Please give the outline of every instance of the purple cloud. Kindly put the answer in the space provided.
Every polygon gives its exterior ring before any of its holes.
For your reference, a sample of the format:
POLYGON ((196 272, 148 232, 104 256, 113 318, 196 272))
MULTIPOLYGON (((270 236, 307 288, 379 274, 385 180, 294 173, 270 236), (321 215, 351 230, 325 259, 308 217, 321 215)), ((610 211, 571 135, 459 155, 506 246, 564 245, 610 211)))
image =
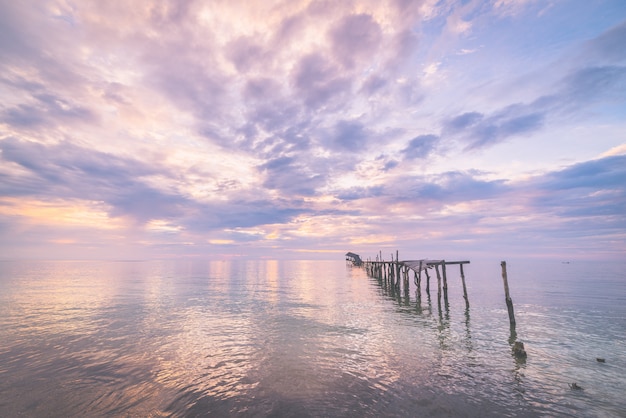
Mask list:
POLYGON ((453 134, 457 134, 467 141, 466 150, 472 150, 479 149, 491 146, 504 141, 511 137, 520 135, 529 134, 538 130, 544 125, 545 114, 538 112, 531 112, 527 106, 517 105, 513 105, 489 116, 476 112, 469 112, 453 117, 444 123, 444 132, 453 134))
POLYGON ((279 190, 289 195, 302 196, 311 196, 317 194, 317 189, 325 184, 326 178, 325 174, 312 172, 306 164, 299 163, 294 157, 289 157, 283 156, 269 161, 258 168, 265 177, 263 185, 269 189, 274 190, 279 190))
POLYGON ((382 33, 379 25, 372 18, 372 16, 366 14, 346 15, 331 32, 330 35, 334 57, 347 68, 353 68, 358 61, 374 54, 381 43, 382 37, 382 33))
POLYGON ((307 107, 312 109, 316 109, 326 104, 332 99, 349 92, 352 83, 348 78, 343 76, 339 70, 328 60, 318 53, 314 53, 303 57, 297 65, 292 76, 294 85, 297 90, 302 96, 307 107))
POLYGON ((414 138, 410 141, 406 148, 403 149, 402 152, 407 160, 427 158, 426 157, 433 151, 435 146, 440 139, 437 135, 428 134, 430 135, 421 135, 414 138))
POLYGON ((333 149, 339 149, 354 153, 361 152, 366 149, 371 135, 363 124, 357 121, 339 120, 335 125, 331 135, 331 141, 328 146, 333 149))
POLYGON ((18 128, 39 128, 44 126, 51 127, 61 123, 77 123, 93 122, 97 119, 94 113, 89 109, 48 93, 45 94, 35 94, 34 97, 37 100, 36 105, 19 105, 12 108, 6 109, 0 113, 0 121, 18 128))
POLYGON ((189 203, 183 196, 162 192, 144 183, 142 177, 159 173, 159 171, 140 162, 82 148, 69 143, 62 143, 50 146, 12 139, 4 139, 0 144, 2 159, 7 162, 15 163, 28 170, 29 176, 9 177, 12 183, 3 183, 1 195, 29 195, 34 197, 80 199, 104 202, 112 207, 111 216, 130 216, 142 222, 155 218, 176 216, 181 213, 180 206, 189 203))

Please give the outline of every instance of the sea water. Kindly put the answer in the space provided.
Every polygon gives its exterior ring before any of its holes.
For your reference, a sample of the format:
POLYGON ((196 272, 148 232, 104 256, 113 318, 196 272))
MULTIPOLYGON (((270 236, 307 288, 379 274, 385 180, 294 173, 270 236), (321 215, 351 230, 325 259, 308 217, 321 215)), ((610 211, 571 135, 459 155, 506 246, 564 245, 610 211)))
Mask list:
POLYGON ((431 273, 430 294, 426 293, 426 280, 423 276, 419 293, 411 275, 409 290, 400 292, 342 260, 320 261, 179 260, 175 261, 0 261, 0 417, 35 417, 134 416, 138 417, 265 416, 430 416, 434 417, 543 416, 625 417, 626 409, 626 264, 618 263, 511 260, 508 264, 508 276, 517 324, 513 331, 509 324, 499 260, 475 261, 464 267, 469 303, 466 307, 458 266, 447 266, 448 298, 438 299, 435 275, 431 273), (511 348, 516 340, 525 343, 527 359, 516 359, 511 348))

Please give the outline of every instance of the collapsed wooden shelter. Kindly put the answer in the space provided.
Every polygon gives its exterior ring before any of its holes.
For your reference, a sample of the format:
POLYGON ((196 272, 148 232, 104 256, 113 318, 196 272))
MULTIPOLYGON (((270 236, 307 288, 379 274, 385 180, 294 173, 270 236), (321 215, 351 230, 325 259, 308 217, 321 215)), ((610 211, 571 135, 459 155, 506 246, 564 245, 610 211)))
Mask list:
POLYGON ((363 262, 359 255, 351 252, 347 252, 345 256, 346 256, 346 260, 350 262, 354 265, 356 266, 360 266, 364 263, 363 262))

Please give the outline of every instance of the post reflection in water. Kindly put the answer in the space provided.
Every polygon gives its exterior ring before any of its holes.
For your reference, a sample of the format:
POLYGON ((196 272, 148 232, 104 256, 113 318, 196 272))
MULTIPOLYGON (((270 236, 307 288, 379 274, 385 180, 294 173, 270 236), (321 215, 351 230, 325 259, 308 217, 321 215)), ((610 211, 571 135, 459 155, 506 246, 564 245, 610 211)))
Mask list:
POLYGON ((387 276, 369 278, 363 269, 346 267, 343 263, 306 261, 184 261, 170 262, 54 262, 0 263, 0 416, 421 416, 581 415, 581 410, 608 416, 624 407, 618 388, 623 387, 623 332, 618 299, 607 315, 595 308, 606 326, 599 334, 595 322, 585 322, 586 315, 560 315, 549 306, 531 304, 517 288, 519 336, 509 329, 499 293, 492 293, 490 282, 473 273, 468 283, 473 300, 471 311, 465 303, 459 286, 449 286, 435 314, 427 281, 424 295, 419 282, 404 279, 400 287, 387 276), (559 337, 575 348, 582 328, 591 336, 594 347, 604 347, 607 364, 580 367, 575 355, 561 355, 559 337), (528 341, 529 359, 526 363, 512 357, 510 345, 521 337, 528 341), (565 384, 570 379, 585 387, 584 393, 573 394, 565 384))

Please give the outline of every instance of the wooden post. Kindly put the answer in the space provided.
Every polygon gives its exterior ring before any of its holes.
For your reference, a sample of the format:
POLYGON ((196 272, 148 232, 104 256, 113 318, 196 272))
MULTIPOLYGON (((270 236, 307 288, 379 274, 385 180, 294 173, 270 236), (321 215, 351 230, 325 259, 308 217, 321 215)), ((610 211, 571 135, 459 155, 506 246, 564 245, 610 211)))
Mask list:
POLYGON ((438 310, 440 318, 441 319, 442 312, 441 305, 441 277, 439 269, 439 264, 435 264, 435 269, 437 277, 438 290, 437 294, 438 298, 438 310))
POLYGON ((418 276, 417 281, 417 286, 419 287, 421 283, 422 265, 422 261, 420 261, 419 268, 418 276))
POLYGON ((403 266, 403 282, 405 297, 407 305, 409 301, 409 279, 408 268, 407 266, 403 266))
POLYGON ((426 275, 427 279, 426 293, 429 294, 429 288, 430 276, 428 272, 428 266, 425 267, 424 271, 426 275))
POLYGON ((441 297, 441 277, 439 269, 439 264, 436 264, 435 267, 437 277, 438 289, 438 297, 440 303, 441 297))
POLYGON ((403 265, 401 268, 402 272, 403 285, 405 290, 409 289, 408 288, 407 284, 407 280, 408 276, 407 275, 406 266, 403 265))
POLYGON ((443 284, 444 298, 447 302, 447 292, 448 288, 447 283, 446 264, 444 259, 441 264, 442 268, 443 284))
POLYGON ((399 253, 397 249, 396 252, 396 276, 398 281, 398 285, 399 285, 401 277, 400 273, 401 273, 400 269, 401 269, 399 262, 399 253))
POLYGON ((506 267, 506 261, 501 261, 502 272, 502 276, 504 284, 505 296, 505 300, 507 305, 510 323, 512 329, 514 329, 516 324, 514 314, 513 304, 510 297, 508 283, 506 267))
POLYGON ((466 303, 466 308, 470 309, 469 308, 469 301, 468 299, 466 285, 464 275, 463 265, 461 262, 460 267, 460 271, 462 282, 464 298, 466 303))

